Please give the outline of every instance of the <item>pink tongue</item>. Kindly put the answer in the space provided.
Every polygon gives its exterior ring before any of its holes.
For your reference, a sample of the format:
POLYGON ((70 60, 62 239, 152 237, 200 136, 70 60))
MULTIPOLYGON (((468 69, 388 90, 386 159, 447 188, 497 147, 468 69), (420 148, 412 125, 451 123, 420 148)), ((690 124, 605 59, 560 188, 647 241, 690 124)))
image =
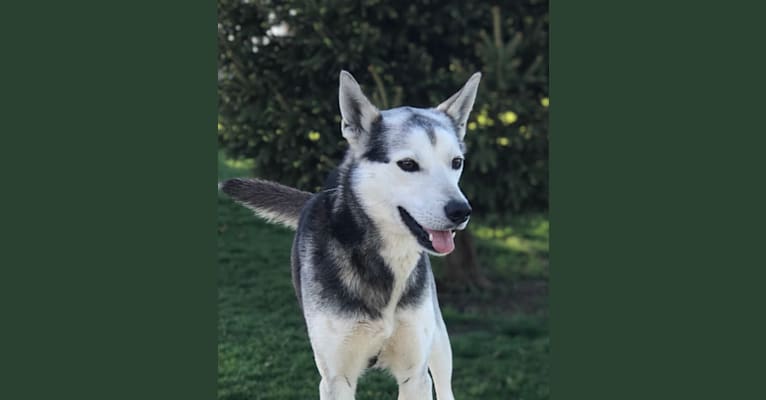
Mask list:
POLYGON ((439 253, 445 254, 454 251, 454 243, 451 231, 441 231, 426 229, 428 233, 430 233, 432 237, 432 245, 435 250, 439 253))

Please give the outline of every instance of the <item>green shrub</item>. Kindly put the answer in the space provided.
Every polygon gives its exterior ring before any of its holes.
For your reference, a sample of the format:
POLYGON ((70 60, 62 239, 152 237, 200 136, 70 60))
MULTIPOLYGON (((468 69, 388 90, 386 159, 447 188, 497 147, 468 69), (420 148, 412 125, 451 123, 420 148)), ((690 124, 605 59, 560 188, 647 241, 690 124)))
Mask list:
POLYGON ((362 1, 298 1, 219 0, 219 125, 218 144, 232 156, 253 158, 257 175, 308 190, 320 188, 326 174, 340 161, 346 145, 340 134, 337 96, 338 74, 342 68, 352 72, 376 105, 384 109, 406 104, 419 107, 433 107, 460 88, 470 74, 478 70, 484 72, 466 140, 469 152, 462 185, 476 210, 484 213, 547 208, 548 190, 548 125, 547 120, 548 72, 548 3, 543 0, 493 3, 456 0, 362 1), (284 36, 273 27, 283 23, 288 27, 284 36))

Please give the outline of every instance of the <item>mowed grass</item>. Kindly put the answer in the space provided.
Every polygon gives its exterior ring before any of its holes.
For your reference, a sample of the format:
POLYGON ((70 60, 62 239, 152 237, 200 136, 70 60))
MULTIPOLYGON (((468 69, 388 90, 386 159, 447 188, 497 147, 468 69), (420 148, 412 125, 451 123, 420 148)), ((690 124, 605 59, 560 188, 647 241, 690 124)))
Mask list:
MULTIPOLYGON (((290 250, 293 234, 291 230, 259 221, 250 211, 219 195, 218 206, 218 398, 224 400, 255 399, 317 399, 319 378, 302 318, 295 296, 290 274, 290 250)), ((547 325, 548 225, 544 215, 514 217, 511 225, 501 228, 484 226, 474 220, 472 225, 483 270, 493 283, 490 289, 439 293, 454 352, 453 388, 457 399, 549 399, 549 356, 550 344, 547 325)), ((371 370, 359 381, 357 400, 395 399, 397 395, 396 383, 384 371, 371 370)), ((221 156, 219 160, 219 179, 249 175, 249 163, 227 161, 221 156)), ((440 276, 440 263, 435 259, 435 275, 440 276)))

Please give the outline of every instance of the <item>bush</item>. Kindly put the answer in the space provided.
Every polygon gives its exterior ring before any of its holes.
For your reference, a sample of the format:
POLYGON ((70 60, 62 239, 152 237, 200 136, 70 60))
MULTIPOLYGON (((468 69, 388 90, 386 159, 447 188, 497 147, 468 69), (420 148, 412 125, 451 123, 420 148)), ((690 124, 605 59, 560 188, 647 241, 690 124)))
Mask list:
POLYGON ((474 71, 482 70, 483 77, 466 140, 469 151, 462 185, 477 212, 484 213, 547 208, 548 185, 547 170, 548 22, 547 1, 527 0, 497 6, 482 2, 417 0, 401 1, 299 1, 218 0, 219 73, 219 144, 232 156, 253 158, 257 175, 308 190, 317 190, 330 170, 340 161, 346 145, 340 134, 337 96, 338 74, 342 68, 353 73, 373 102, 383 109, 403 105, 433 107, 456 91, 474 71))

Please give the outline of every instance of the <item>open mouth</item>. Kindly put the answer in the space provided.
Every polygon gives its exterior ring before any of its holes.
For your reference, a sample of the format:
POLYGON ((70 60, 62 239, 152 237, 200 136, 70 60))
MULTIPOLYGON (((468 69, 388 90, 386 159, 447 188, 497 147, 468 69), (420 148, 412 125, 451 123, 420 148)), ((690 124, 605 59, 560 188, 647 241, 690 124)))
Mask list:
POLYGON ((422 227, 403 207, 397 207, 402 219, 411 232, 416 238, 419 244, 430 251, 440 254, 448 254, 454 250, 454 240, 455 230, 434 230, 422 227))

